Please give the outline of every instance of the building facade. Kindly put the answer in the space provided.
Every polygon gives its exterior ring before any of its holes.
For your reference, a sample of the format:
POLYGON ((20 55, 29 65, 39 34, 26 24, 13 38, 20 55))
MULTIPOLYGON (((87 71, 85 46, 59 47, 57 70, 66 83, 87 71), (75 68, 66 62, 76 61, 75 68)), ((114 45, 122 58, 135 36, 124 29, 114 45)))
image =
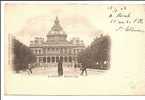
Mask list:
POLYGON ((66 66, 71 67, 75 65, 73 64, 78 64, 77 57, 78 53, 82 51, 84 49, 84 45, 83 41, 78 38, 72 38, 72 40, 68 41, 67 39, 67 35, 64 31, 60 24, 58 17, 57 16, 54 22, 54 25, 52 26, 50 30, 47 34, 47 40, 44 40, 44 38, 36 37, 35 40, 30 42, 30 48, 34 54, 35 54, 37 59, 37 63, 41 64, 45 65, 44 64, 51 67, 52 66, 57 66, 58 61, 61 60, 62 60, 63 64, 63 66, 66 66))

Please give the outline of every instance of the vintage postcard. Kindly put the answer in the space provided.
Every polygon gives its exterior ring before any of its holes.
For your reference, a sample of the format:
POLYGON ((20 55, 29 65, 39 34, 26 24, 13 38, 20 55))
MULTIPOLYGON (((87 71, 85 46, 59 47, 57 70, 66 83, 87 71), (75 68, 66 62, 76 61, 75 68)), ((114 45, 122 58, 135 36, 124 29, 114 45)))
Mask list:
POLYGON ((4 35, 4 89, 5 95, 145 95, 145 5, 141 4, 103 4, 61 3, 26 2, 9 2, 3 3, 4 35))

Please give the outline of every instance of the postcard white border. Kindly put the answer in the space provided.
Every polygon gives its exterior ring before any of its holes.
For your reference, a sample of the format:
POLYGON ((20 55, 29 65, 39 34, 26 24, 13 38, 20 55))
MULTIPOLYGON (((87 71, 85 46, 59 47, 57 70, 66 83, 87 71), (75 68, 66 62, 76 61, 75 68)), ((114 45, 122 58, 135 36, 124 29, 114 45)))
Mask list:
MULTIPOLYGON (((21 100, 19 99, 23 100, 30 99, 32 100, 33 99, 37 100, 44 99, 42 100, 46 99, 48 100, 48 98, 47 96, 41 97, 43 96, 4 96, 4 6, 6 3, 15 4, 77 4, 75 5, 80 4, 85 4, 83 5, 92 4, 145 4, 145 1, 2 1, 1 4, 1 97, 2 95, 1 99, 4 100, 21 100)), ((62 97, 61 99, 65 100, 71 99, 73 100, 77 98, 80 99, 85 99, 83 100, 90 99, 96 99, 96 98, 96 97, 86 97, 88 96, 83 97, 79 96, 78 98, 78 96, 72 97, 71 98, 60 96, 62 97)), ((119 98, 114 97, 110 96, 106 96, 106 97, 102 99, 108 99, 106 100, 110 99, 113 100, 114 98, 114 100, 118 99, 122 100, 122 97, 121 99, 119 95, 119 98)), ((60 98, 61 97, 56 97, 54 98, 54 96, 50 96, 52 97, 49 97, 50 100, 52 99, 56 100, 55 99, 60 99, 60 98)), ((133 96, 129 99, 133 100, 139 99, 133 96)), ((140 97, 139 100, 143 100, 144 98, 145 97, 140 97)), ((98 99, 100 100, 102 96, 101 97, 97 97, 97 98, 98 99)), ((128 99, 130 98, 126 98, 128 99)))

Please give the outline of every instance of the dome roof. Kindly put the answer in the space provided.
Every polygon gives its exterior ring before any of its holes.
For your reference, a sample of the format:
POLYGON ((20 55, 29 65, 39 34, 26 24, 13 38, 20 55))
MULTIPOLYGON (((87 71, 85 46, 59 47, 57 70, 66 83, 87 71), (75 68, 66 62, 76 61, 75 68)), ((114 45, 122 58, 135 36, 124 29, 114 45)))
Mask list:
POLYGON ((58 17, 57 16, 54 22, 54 24, 48 34, 48 35, 51 34, 49 35, 56 34, 65 34, 65 31, 64 33, 63 29, 60 24, 59 21, 58 17))

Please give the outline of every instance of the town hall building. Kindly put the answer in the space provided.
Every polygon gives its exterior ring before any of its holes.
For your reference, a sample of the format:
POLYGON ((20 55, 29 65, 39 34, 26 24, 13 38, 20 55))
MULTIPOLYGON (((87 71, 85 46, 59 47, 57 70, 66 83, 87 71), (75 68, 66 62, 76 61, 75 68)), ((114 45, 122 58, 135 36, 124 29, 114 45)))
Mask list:
POLYGON ((64 31, 60 24, 58 17, 55 18, 54 24, 50 30, 47 34, 46 38, 47 38, 45 42, 44 38, 36 37, 35 40, 30 42, 30 48, 36 57, 36 59, 37 63, 41 64, 45 64, 51 67, 52 66, 57 66, 59 60, 62 60, 63 62, 63 66, 66 66, 71 67, 78 63, 77 57, 79 52, 81 52, 85 47, 83 41, 78 38, 72 38, 72 40, 68 41, 67 39, 67 35, 64 31))

